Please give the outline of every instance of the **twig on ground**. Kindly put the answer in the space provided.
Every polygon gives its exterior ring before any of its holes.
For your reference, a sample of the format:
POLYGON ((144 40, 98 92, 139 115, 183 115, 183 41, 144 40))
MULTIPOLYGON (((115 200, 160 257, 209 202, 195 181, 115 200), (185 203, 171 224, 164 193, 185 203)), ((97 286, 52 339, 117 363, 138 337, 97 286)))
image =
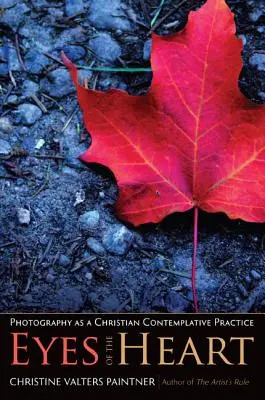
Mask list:
POLYGON ((64 133, 66 129, 67 129, 74 117, 78 111, 79 107, 77 105, 70 115, 61 131, 61 133, 64 133))
POLYGON ((31 271, 29 275, 28 280, 26 286, 24 290, 24 294, 28 293, 29 290, 33 279, 34 271, 35 273, 35 268, 37 263, 37 259, 39 258, 35 257, 32 264, 31 271))
POLYGON ((162 10, 165 3, 165 0, 161 0, 160 3, 160 5, 159 5, 154 17, 151 21, 151 27, 155 24, 162 10))
POLYGON ((38 196, 40 193, 48 188, 49 180, 49 169, 48 169, 44 182, 41 186, 32 196, 33 198, 38 196))
POLYGON ((75 272, 86 265, 89 264, 97 259, 97 257, 96 256, 92 256, 84 260, 77 262, 74 267, 69 271, 71 272, 75 272))
POLYGON ((19 61, 22 68, 24 72, 27 72, 27 70, 21 55, 20 50, 18 34, 16 34, 15 37, 15 43, 17 55, 19 61))
POLYGON ((56 62, 65 67, 65 64, 62 62, 64 61, 62 61, 48 52, 43 52, 44 55, 49 58, 56 62))
POLYGON ((12 70, 9 70, 9 76, 12 83, 14 87, 17 87, 17 84, 12 72, 12 70))
POLYGON ((11 242, 4 243, 4 244, 0 246, 0 249, 8 247, 13 245, 17 243, 15 241, 11 241, 11 242))
POLYGON ((152 32, 156 30, 164 21, 166 21, 169 16, 170 16, 184 4, 187 0, 183 0, 177 5, 172 4, 173 9, 172 9, 164 16, 158 21, 154 24, 150 30, 147 35, 149 36, 152 32))
POLYGON ((191 276, 188 274, 180 272, 167 269, 160 269, 159 272, 170 273, 175 275, 178 276, 189 279, 191 279, 191 276))
POLYGON ((222 263, 222 264, 217 267, 219 269, 220 269, 226 266, 227 265, 231 264, 233 262, 233 258, 232 258, 228 260, 222 263))
POLYGON ((56 155, 52 155, 42 154, 44 155, 36 154, 32 154, 32 155, 30 154, 29 156, 39 159, 45 159, 60 160, 64 160, 65 158, 64 156, 56 155))
POLYGON ((42 96, 51 101, 55 104, 56 104, 60 111, 64 112, 67 116, 67 112, 65 110, 55 99, 48 95, 43 93, 41 93, 41 97, 42 96))
POLYGON ((12 176, 6 176, 0 175, 0 179, 1 179, 5 180, 3 179, 9 180, 9 179, 13 180, 18 179, 18 177, 12 176))
POLYGON ((38 261, 38 265, 41 265, 46 258, 50 251, 53 243, 53 239, 52 237, 49 241, 43 254, 38 261))
POLYGON ((32 94, 31 97, 35 102, 39 108, 44 112, 42 113, 48 113, 48 111, 44 104, 43 104, 35 94, 32 94))

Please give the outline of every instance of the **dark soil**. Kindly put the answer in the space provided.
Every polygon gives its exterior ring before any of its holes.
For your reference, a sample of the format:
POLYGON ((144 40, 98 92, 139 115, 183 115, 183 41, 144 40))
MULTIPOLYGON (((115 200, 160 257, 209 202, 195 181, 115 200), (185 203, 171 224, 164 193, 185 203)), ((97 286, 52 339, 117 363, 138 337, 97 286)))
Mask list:
MULTIPOLYGON (((174 214, 158 225, 149 225, 136 229, 126 226, 133 234, 128 244, 124 238, 124 253, 119 255, 119 244, 110 241, 109 246, 102 247, 109 232, 121 230, 124 225, 115 215, 113 206, 117 195, 117 186, 110 172, 103 168, 89 167, 80 163, 76 157, 90 145, 89 134, 83 135, 84 127, 70 78, 65 78, 62 65, 57 60, 62 49, 80 65, 109 66, 115 67, 130 66, 149 67, 149 62, 143 50, 147 44, 150 21, 154 16, 160 0, 139 1, 123 0, 123 7, 106 15, 101 18, 105 25, 99 27, 91 18, 91 1, 82 1, 83 11, 69 16, 64 1, 36 0, 28 1, 0 0, 0 142, 7 155, 14 148, 24 148, 30 155, 0 162, 0 312, 18 311, 33 312, 53 311, 106 312, 189 312, 193 311, 191 289, 191 267, 193 224, 193 213, 174 214), (85 231, 80 229, 79 216, 93 210, 99 218, 96 226, 85 231), (19 109, 22 104, 39 106, 35 96, 47 110, 32 123, 28 119, 36 117, 36 113, 30 116, 30 108, 26 107, 26 114, 19 109), (92 249, 86 242, 90 237, 101 249, 92 249), (17 215, 22 212, 31 219, 24 223, 17 215), (16 57, 17 46, 27 71, 16 57), (103 33, 103 43, 90 41, 103 33), (107 40, 109 45, 104 54, 100 48, 107 40), (27 92, 30 85, 35 87, 33 97, 27 92), (52 158, 35 158, 36 154, 52 158), (42 58, 47 51, 51 56, 42 58)), ((200 212, 200 225, 197 284, 200 312, 260 312, 265 310, 265 278, 264 269, 265 224, 253 224, 230 220, 224 215, 209 215, 200 212)), ((237 31, 245 43, 243 55, 244 67, 239 84, 245 95, 257 102, 265 102, 265 7, 263 1, 245 0, 230 0, 229 3, 236 15, 237 31)), ((148 88, 152 77, 150 73, 129 74, 121 73, 89 73, 84 73, 98 89, 106 90, 110 87, 119 87, 131 93, 143 94, 148 88)), ((167 34, 181 29, 186 24, 188 11, 202 5, 203 1, 187 0, 159 25, 156 33, 167 34)), ((158 22, 181 1, 167 0, 156 22, 158 22)), ((105 6, 121 2, 105 0, 105 6)))

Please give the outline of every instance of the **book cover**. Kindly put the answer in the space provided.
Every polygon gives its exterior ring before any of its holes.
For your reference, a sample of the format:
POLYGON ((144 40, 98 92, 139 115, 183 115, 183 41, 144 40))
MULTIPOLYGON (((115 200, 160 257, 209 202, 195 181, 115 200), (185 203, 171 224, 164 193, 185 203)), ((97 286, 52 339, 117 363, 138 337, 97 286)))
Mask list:
POLYGON ((118 398, 130 394, 147 398, 156 394, 175 395, 188 393, 202 396, 231 393, 237 396, 256 394, 262 385, 265 288, 264 280, 265 212, 265 54, 264 46, 265 6, 263 1, 223 0, 64 0, 0 0, 0 364, 0 388, 9 395, 30 398, 55 394, 58 398, 114 395, 118 398))

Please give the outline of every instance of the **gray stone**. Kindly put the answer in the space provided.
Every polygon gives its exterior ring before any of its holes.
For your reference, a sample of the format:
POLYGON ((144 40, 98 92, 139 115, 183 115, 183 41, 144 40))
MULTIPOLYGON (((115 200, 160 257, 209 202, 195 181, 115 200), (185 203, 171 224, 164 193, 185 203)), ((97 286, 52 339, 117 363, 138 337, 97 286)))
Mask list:
POLYGON ((26 24, 19 29, 19 35, 21 38, 21 44, 29 50, 32 49, 38 49, 39 52, 51 51, 53 47, 54 28, 46 26, 48 25, 43 26, 31 19, 30 24, 26 24))
POLYGON ((85 274, 86 279, 89 281, 91 281, 93 277, 92 273, 88 272, 85 274))
POLYGON ((34 6, 34 8, 41 9, 42 7, 45 8, 43 7, 48 7, 49 5, 49 3, 45 0, 31 0, 31 1, 34 6))
POLYGON ((238 289, 242 297, 247 298, 248 296, 248 292, 243 284, 239 283, 237 286, 238 289))
POLYGON ((257 8, 257 9, 249 14, 249 17, 251 21, 256 22, 257 22, 262 15, 263 15, 264 11, 265 10, 261 8, 257 8))
POLYGON ((29 72, 33 74, 39 74, 43 72, 45 68, 46 67, 50 64, 50 60, 42 53, 36 49, 32 49, 27 52, 27 53, 24 60, 25 65, 28 71, 29 72))
POLYGON ((8 56, 8 46, 3 46, 1 47, 0 48, 0 62, 5 63, 7 62, 8 56))
POLYGON ((67 288, 67 286, 60 289, 57 294, 53 300, 53 303, 56 308, 58 312, 77 312, 81 309, 84 304, 84 300, 80 291, 76 288, 68 286, 67 288))
POLYGON ((18 58, 16 49, 13 47, 9 46, 8 49, 8 65, 10 70, 13 71, 20 71, 21 69, 21 65, 18 58))
POLYGON ((72 61, 77 61, 85 57, 86 53, 86 50, 81 46, 67 45, 62 48, 62 49, 67 57, 72 61))
POLYGON ((129 249, 132 243, 134 237, 133 233, 128 230, 125 226, 117 224, 115 224, 110 227, 105 233, 103 237, 103 244, 106 249, 111 253, 118 255, 124 255, 129 249))
POLYGON ((190 304, 189 303, 182 295, 172 290, 171 289, 166 297, 165 301, 168 313, 169 312, 185 312, 187 311, 190 304))
POLYGON ((98 226, 100 218, 99 212, 95 210, 91 210, 93 211, 89 211, 83 214, 79 217, 79 225, 82 230, 87 230, 94 229, 98 226))
POLYGON ((62 49, 66 44, 72 45, 74 43, 79 43, 84 42, 87 40, 87 36, 86 32, 82 26, 80 25, 70 29, 65 30, 59 34, 56 40, 54 48, 58 49, 62 49))
POLYGON ((89 238, 87 241, 87 245, 88 249, 92 250, 95 253, 101 256, 105 254, 106 253, 104 248, 100 242, 97 239, 93 238, 89 238))
POLYGON ((13 7, 9 9, 5 10, 5 11, 0 17, 0 23, 1 23, 8 26, 11 30, 16 31, 18 28, 23 22, 25 20, 26 14, 30 12, 31 10, 26 4, 22 2, 23 3, 20 2, 13 7))
POLYGON ((260 280, 261 279, 261 275, 257 272, 258 271, 252 270, 250 273, 252 277, 256 280, 260 280))
POLYGON ((14 95, 10 95, 7 100, 7 104, 12 105, 16 105, 19 101, 19 100, 18 96, 14 95))
POLYGON ((82 70, 79 70, 78 78, 79 82, 83 85, 84 80, 86 79, 88 81, 92 78, 93 74, 92 71, 84 70, 80 69, 82 70))
POLYGON ((36 94, 39 90, 39 85, 34 82, 30 80, 25 80, 23 84, 22 91, 23 89, 23 96, 27 97, 31 97, 31 96, 36 94))
POLYGON ((8 155, 11 151, 12 150, 11 147, 7 141, 5 140, 0 139, 0 155, 8 155))
POLYGON ((264 33, 265 31, 265 26, 259 26, 258 28, 257 26, 257 31, 260 33, 264 33))
POLYGON ((64 11, 61 10, 57 8, 51 7, 49 8, 48 9, 48 13, 54 18, 62 19, 64 15, 64 11))
POLYGON ((98 59, 107 61, 112 62, 118 59, 121 55, 121 50, 119 45, 109 34, 105 33, 100 33, 94 38, 89 41, 89 47, 95 54, 98 58, 98 59))
POLYGON ((4 133, 9 134, 13 131, 13 127, 8 117, 1 117, 0 120, 0 131, 4 133))
POLYGON ((18 220, 21 225, 29 225, 31 219, 30 212, 28 209, 22 208, 18 208, 17 212, 18 220))
POLYGON ((8 68, 7 64, 1 63, 0 64, 0 77, 7 77, 8 75, 8 68))
POLYGON ((265 54, 259 53, 255 53, 250 57, 249 61, 251 65, 256 67, 258 71, 265 71, 265 54))
POLYGON ((65 0, 65 8, 66 14, 67 16, 71 16, 84 11, 84 5, 83 0, 65 0))
POLYGON ((42 115, 42 111, 36 106, 32 104, 28 104, 26 103, 19 106, 17 111, 16 112, 16 121, 17 123, 21 123, 29 126, 34 124, 41 116, 42 115))
POLYGON ((70 94, 75 92, 75 89, 69 74, 67 70, 63 69, 58 69, 56 70, 51 72, 48 76, 48 77, 41 80, 41 90, 42 90, 49 95, 53 97, 60 98, 64 97, 70 94))
POLYGON ((262 92, 262 91, 258 93, 259 96, 264 103, 265 101, 265 92, 262 92))
POLYGON ((117 30, 119 29, 123 31, 132 31, 132 26, 128 19, 126 14, 124 10, 121 6, 121 1, 119 0, 105 1, 107 0, 90 0, 89 9, 89 20, 95 28, 104 29, 108 29, 117 30))
POLYGON ((248 275, 245 277, 245 281, 248 288, 250 288, 250 287, 252 283, 252 278, 248 275))
POLYGON ((161 256, 157 256, 153 261, 152 266, 155 271, 157 271, 161 269, 164 269, 166 266, 166 262, 165 258, 161 256))
POLYGON ((144 61, 149 61, 151 56, 152 45, 152 41, 153 40, 149 39, 145 42, 143 50, 143 57, 144 61))
POLYGON ((5 9, 11 8, 12 7, 17 4, 20 0, 0 0, 0 8, 5 9))
MULTIPOLYGON (((23 139, 22 143, 22 147, 26 149, 28 152, 32 152, 35 148, 36 141, 35 140, 35 139, 29 136, 25 136, 23 139)), ((24 128, 29 129, 25 127, 24 126, 21 130, 21 135, 23 130, 25 135, 27 135, 28 132, 23 129, 24 128)), ((36 210, 35 211, 36 213, 36 210)))
POLYGON ((62 267, 66 267, 70 265, 71 264, 71 260, 70 259, 67 255, 61 254, 59 258, 59 265, 62 267))
POLYGON ((237 36, 242 40, 243 45, 244 47, 247 43, 247 36, 243 34, 241 34, 237 36))

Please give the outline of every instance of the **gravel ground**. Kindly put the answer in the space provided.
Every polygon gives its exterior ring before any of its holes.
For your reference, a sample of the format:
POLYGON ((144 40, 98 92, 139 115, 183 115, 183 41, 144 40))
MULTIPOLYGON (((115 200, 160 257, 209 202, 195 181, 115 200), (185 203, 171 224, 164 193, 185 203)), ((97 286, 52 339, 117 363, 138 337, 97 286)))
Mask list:
MULTIPOLYGON (((12 158, 0 161, 0 310, 4 312, 18 311, 141 312, 163 311, 170 312, 192 312, 191 282, 192 213, 170 215, 161 225, 147 225, 138 229, 126 226, 116 218, 113 207, 117 194, 117 187, 111 173, 104 168, 88 167, 80 163, 76 157, 90 145, 89 135, 85 132, 74 89, 67 72, 61 64, 59 57, 62 49, 78 65, 108 66, 112 67, 135 66, 148 67, 150 52, 149 24, 156 12, 160 1, 104 0, 69 0, 61 1, 39 0, 0 0, 0 158, 13 154, 12 158)), ((264 237, 264 224, 249 224, 238 221, 230 221, 223 215, 207 215, 201 212, 197 283, 200 310, 207 312, 259 312, 265 310, 264 237)), ((239 86, 247 96, 258 102, 265 102, 265 8, 263 0, 229 0, 235 13, 238 32, 244 42, 244 67, 239 86)), ((114 86, 140 95, 148 90, 152 77, 150 73, 133 74, 93 73, 82 71, 82 77, 89 77, 93 85, 102 91, 114 86)), ((179 30, 186 24, 188 11, 201 5, 204 1, 189 1, 167 0, 159 16, 156 33, 165 34, 179 30), (163 19, 171 11, 171 15, 163 19)))

